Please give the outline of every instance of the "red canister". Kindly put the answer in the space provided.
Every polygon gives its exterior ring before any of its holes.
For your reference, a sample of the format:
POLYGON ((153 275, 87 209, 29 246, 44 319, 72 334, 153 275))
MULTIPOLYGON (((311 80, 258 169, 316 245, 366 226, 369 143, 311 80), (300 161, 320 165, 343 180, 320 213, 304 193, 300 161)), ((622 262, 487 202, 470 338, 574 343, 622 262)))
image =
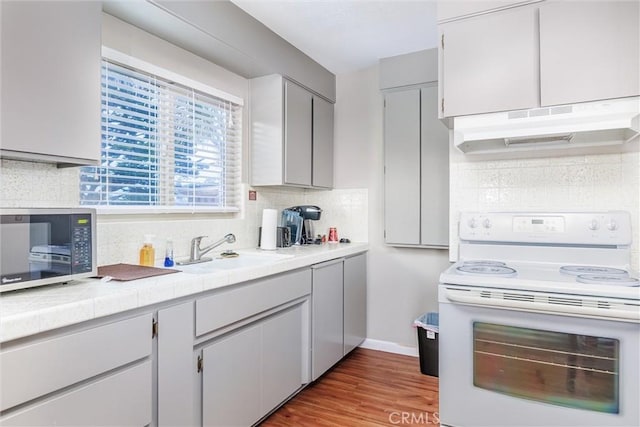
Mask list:
POLYGON ((331 227, 329 230, 329 234, 328 241, 331 242, 338 242, 338 237, 337 230, 335 227, 331 227))

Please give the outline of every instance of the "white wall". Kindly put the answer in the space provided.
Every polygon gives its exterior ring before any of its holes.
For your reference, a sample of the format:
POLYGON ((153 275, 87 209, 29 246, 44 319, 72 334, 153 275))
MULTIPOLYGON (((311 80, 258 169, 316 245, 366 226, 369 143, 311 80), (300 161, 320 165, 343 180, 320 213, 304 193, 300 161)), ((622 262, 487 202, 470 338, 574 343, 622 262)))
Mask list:
POLYGON ((384 245, 383 233, 383 98, 379 88, 378 65, 358 72, 337 76, 337 100, 335 114, 335 178, 337 188, 357 188, 364 187, 368 189, 369 215, 368 302, 367 337, 372 340, 379 340, 402 346, 416 347, 416 331, 411 325, 415 318, 427 311, 437 311, 437 288, 439 273, 449 265, 447 250, 395 248, 384 245))

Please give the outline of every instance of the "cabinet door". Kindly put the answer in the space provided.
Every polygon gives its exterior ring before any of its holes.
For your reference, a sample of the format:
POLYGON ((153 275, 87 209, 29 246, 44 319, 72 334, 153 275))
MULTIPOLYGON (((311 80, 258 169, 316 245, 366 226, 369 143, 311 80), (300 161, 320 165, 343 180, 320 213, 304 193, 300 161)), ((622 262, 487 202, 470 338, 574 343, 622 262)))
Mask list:
POLYGON ((286 184, 310 186, 312 182, 312 99, 311 93, 291 82, 285 80, 285 161, 284 180, 286 184))
POLYGON ((46 340, 38 340, 0 351, 0 364, 2 371, 0 378, 0 410, 2 411, 24 403, 56 392, 131 363, 149 357, 152 351, 151 324, 152 314, 145 314, 113 322, 73 333, 58 335, 46 340))
POLYGON ((420 243, 426 246, 438 246, 447 247, 449 238, 449 133, 447 128, 438 118, 438 92, 436 86, 421 89, 421 188, 420 192, 421 196, 420 243))
POLYGON ((87 2, 11 1, 2 3, 1 24, 1 105, 2 117, 1 136, 3 156, 66 163, 91 164, 100 160, 100 124, 101 2, 87 2))
POLYGON ((541 105, 552 105, 640 95, 640 3, 636 1, 607 1, 582 2, 558 1, 544 3, 540 9, 540 55, 541 77, 541 105))
POLYGON ((0 425, 7 427, 14 426, 121 426, 140 427, 150 425, 152 420, 151 414, 152 398, 152 383, 151 362, 147 361, 122 371, 103 377, 96 381, 69 390, 33 405, 25 407, 0 418, 0 425))
POLYGON ((245 427, 254 424, 261 416, 261 389, 260 385, 261 371, 260 366, 261 332, 260 325, 255 325, 241 330, 206 347, 202 350, 204 362, 202 377, 202 418, 204 426, 213 426, 230 427, 240 426, 245 427))
POLYGON ((194 336, 194 302, 188 302, 164 309, 158 311, 158 356, 157 360, 158 426, 167 426, 194 425, 194 406, 192 365, 194 336))
POLYGON ((331 261, 313 266, 312 307, 312 378, 314 381, 343 357, 343 264, 342 260, 338 261, 331 261))
POLYGON ((366 254, 362 254, 344 259, 344 356, 362 343, 366 337, 366 324, 367 320, 366 309, 366 293, 367 279, 366 254))
POLYGON ((303 322, 302 315, 303 308, 299 305, 293 308, 265 321, 262 326, 262 404, 261 413, 265 414, 276 407, 301 387, 303 380, 302 370, 303 366, 302 359, 303 355, 302 350, 303 324, 308 326, 308 322, 303 322))
POLYGON ((385 242, 389 244, 420 244, 420 89, 386 93, 385 98, 384 121, 385 191, 384 209, 385 221, 385 242))
POLYGON ((314 187, 333 188, 334 158, 334 105, 318 97, 313 97, 313 155, 312 184, 314 187))
POLYGON ((441 37, 440 56, 442 71, 440 83, 443 87, 443 98, 440 109, 444 117, 456 116, 488 112, 529 108, 539 105, 538 25, 537 16, 537 9, 532 7, 523 7, 493 13, 447 23, 440 26, 441 37))

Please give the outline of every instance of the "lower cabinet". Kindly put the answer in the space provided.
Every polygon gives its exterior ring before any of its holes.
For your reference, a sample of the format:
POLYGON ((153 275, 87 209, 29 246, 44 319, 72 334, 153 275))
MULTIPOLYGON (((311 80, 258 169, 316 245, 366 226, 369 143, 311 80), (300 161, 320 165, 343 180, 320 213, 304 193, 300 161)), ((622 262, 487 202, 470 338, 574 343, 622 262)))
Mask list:
POLYGON ((312 266, 312 363, 312 380, 316 380, 324 373, 365 340, 366 336, 366 291, 367 279, 366 252, 348 258, 330 261, 312 266))
POLYGON ((312 375, 313 381, 318 378, 344 356, 343 325, 343 260, 339 259, 312 266, 312 375))
POLYGON ((260 418, 261 380, 261 367, 259 361, 261 345, 261 325, 256 325, 241 330, 206 347, 202 351, 202 425, 207 426, 249 426, 253 424, 260 418))
POLYGON ((151 424, 152 397, 151 386, 151 360, 134 366, 96 381, 60 394, 2 418, 0 422, 1 426, 43 426, 47 425, 68 426, 145 426, 151 424))
POLYGON ((5 343, 0 347, 0 426, 89 425, 174 427, 178 426, 251 426, 259 421, 311 381, 316 379, 365 339, 366 329, 366 253, 343 259, 337 259, 306 268, 234 285, 176 302, 118 315, 102 322, 94 321, 62 329, 58 332, 5 343))
POLYGON ((158 328, 157 345, 157 419, 155 424, 159 427, 190 426, 195 425, 195 412, 194 408, 195 394, 193 382, 194 308, 194 301, 190 301, 158 310, 157 315, 158 328))
POLYGON ((367 321, 366 310, 366 297, 367 273, 366 252, 349 258, 345 258, 344 265, 344 355, 348 354, 363 342, 366 337, 366 325, 367 321))
POLYGON ((308 322, 304 322, 304 313, 308 311, 307 302, 296 305, 225 336, 202 349, 202 425, 207 426, 251 426, 302 387, 304 382, 303 340, 308 322))
POLYGON ((13 426, 74 425, 79 426, 99 425, 144 426, 152 422, 152 355, 151 313, 86 328, 78 328, 44 339, 35 339, 30 342, 4 345, 0 354, 0 364, 2 371, 0 378, 1 409, 0 426, 13 426))

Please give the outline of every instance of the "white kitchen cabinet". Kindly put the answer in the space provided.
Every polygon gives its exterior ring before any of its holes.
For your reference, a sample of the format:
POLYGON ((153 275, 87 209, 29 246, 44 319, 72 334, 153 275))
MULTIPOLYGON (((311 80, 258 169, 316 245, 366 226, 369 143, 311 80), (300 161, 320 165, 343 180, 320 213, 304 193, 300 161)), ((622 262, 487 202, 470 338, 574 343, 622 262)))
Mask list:
POLYGON ((302 345, 303 341, 303 323, 304 303, 302 303, 234 332, 207 346, 202 351, 202 420, 204 426, 244 427, 252 425, 301 388, 303 381, 302 345))
POLYGON ((439 26, 440 39, 439 52, 441 72, 438 83, 442 86, 439 112, 441 117, 448 117, 504 110, 514 110, 534 107, 539 104, 538 33, 537 9, 532 7, 520 7, 446 23, 439 26))
POLYGON ((285 158, 284 180, 286 184, 305 186, 310 186, 312 177, 312 108, 313 98, 310 92, 295 84, 285 80, 284 85, 285 98, 284 109, 284 118, 285 132, 284 136, 285 158))
POLYGON ((312 179, 312 184, 314 187, 333 188, 334 161, 334 109, 333 104, 317 96, 313 96, 313 128, 312 179))
POLYGON ((123 426, 140 427, 150 425, 151 421, 151 362, 147 361, 90 383, 61 393, 36 404, 18 410, 0 418, 0 425, 21 427, 28 426, 41 427, 46 425, 57 426, 123 426))
POLYGON ((202 420, 203 426, 250 426, 260 419, 261 390, 260 386, 261 376, 260 352, 261 346, 261 325, 256 325, 243 329, 203 349, 202 384, 202 420))
POLYGON ((200 402, 202 426, 250 426, 287 399, 309 381, 310 333, 310 321, 309 296, 311 292, 311 270, 307 268, 232 286, 196 300, 195 335, 202 344, 202 349, 196 349, 196 357, 201 356, 201 368, 200 377, 201 391, 200 402))
POLYGON ((440 97, 439 118, 491 112, 515 110, 640 95, 640 4, 636 1, 617 1, 599 0, 587 2, 547 0, 451 20, 440 23, 439 67, 440 97))
POLYGON ((102 11, 100 2, 0 1, 1 77, 2 95, 1 99, 2 123, 0 134, 0 155, 4 158, 10 158, 78 165, 98 163, 100 156, 100 133, 101 27, 102 11))
POLYGON ((397 243, 418 245, 420 241, 420 125, 420 89, 412 89, 385 94, 384 105, 384 207, 385 225, 384 234, 386 243, 391 244, 397 243))
POLYGON ((261 387, 261 414, 265 415, 285 400, 301 387, 307 377, 303 370, 309 366, 302 358, 308 356, 308 350, 302 345, 306 335, 302 329, 309 323, 302 320, 310 303, 305 302, 265 320, 262 324, 261 373, 262 382, 261 387))
POLYGON ((333 104, 279 75, 268 75, 251 80, 250 102, 251 106, 251 184, 255 186, 281 186, 329 188, 333 186, 333 104))
POLYGON ((385 241, 388 245, 444 248, 448 247, 449 162, 448 157, 449 147, 448 128, 437 118, 438 102, 437 87, 433 83, 420 88, 385 92, 384 122, 385 190, 384 212, 385 216, 385 241))
POLYGON ((158 310, 157 317, 158 326, 157 341, 157 426, 166 427, 195 425, 194 418, 193 359, 194 333, 194 301, 189 301, 176 305, 158 310))
POLYGON ((343 354, 346 355, 361 344, 366 339, 366 328, 367 316, 366 312, 367 276, 367 269, 366 254, 361 254, 351 257, 345 258, 344 263, 344 339, 343 354))
POLYGON ((326 262, 312 266, 312 338, 311 353, 312 379, 316 380, 343 357, 344 353, 343 316, 344 311, 343 280, 343 259, 326 262))
POLYGON ((540 6, 540 57, 541 79, 541 104, 545 106, 640 95, 640 3, 636 1, 607 1, 576 2, 568 1, 547 1, 540 6))
POLYGON ((151 313, 56 335, 50 338, 33 340, 22 344, 4 346, 0 355, 0 365, 3 371, 0 377, 1 409, 3 414, 0 418, 0 425, 133 425, 142 426, 151 423, 152 416, 151 327, 151 313))

